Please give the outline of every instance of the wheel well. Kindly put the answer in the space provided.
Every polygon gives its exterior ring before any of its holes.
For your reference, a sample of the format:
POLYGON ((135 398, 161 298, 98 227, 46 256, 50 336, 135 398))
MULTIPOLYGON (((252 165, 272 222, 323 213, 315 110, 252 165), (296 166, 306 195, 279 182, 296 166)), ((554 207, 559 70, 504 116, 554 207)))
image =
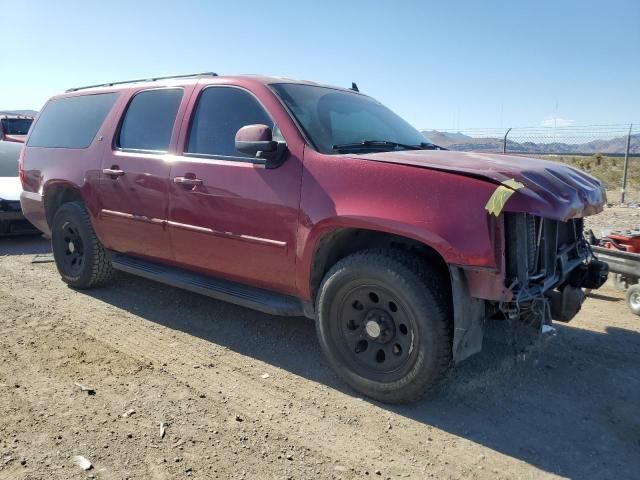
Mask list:
MULTIPOLYGON (((321 238, 314 254, 311 271, 310 284, 312 299, 314 303, 316 295, 325 274, 332 266, 343 258, 358 251, 373 248, 393 248, 409 252, 421 258, 445 278, 449 279, 448 266, 439 254, 432 248, 418 241, 405 237, 384 232, 361 229, 350 229, 346 228, 332 231, 321 238)), ((450 290, 451 283, 447 280, 446 284, 450 290)))
POLYGON ((47 222, 50 227, 51 227, 55 214, 60 207, 64 204, 76 201, 83 201, 79 190, 73 187, 65 186, 54 186, 46 189, 44 196, 44 205, 47 222))

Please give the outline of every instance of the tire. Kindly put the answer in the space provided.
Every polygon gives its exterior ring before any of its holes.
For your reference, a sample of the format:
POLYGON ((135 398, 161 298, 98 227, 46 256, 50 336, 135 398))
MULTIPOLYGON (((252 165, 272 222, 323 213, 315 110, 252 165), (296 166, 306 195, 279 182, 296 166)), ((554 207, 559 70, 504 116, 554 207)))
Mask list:
POLYGON ((63 281, 72 287, 79 289, 86 289, 103 285, 112 279, 114 275, 114 270, 108 258, 105 250, 98 240, 85 207, 80 202, 64 203, 55 214, 51 229, 52 249, 56 265, 63 281))
POLYGON ((640 316, 640 284, 635 284, 630 286, 626 292, 625 298, 628 306, 632 313, 636 315, 640 316))
POLYGON ((319 290, 317 304, 316 329, 321 347, 331 367, 339 377, 355 390, 371 398, 388 403, 406 403, 431 393, 445 374, 451 363, 452 316, 448 289, 442 288, 448 278, 440 276, 417 257, 397 250, 378 249, 359 252, 346 257, 333 266, 325 276, 319 290))

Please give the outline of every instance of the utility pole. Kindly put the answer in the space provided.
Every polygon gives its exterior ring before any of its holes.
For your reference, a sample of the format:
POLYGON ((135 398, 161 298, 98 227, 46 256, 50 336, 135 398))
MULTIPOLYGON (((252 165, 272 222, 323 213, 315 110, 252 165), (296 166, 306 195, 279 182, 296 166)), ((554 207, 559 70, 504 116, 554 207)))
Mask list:
POLYGON ((624 204, 625 200, 626 186, 627 182, 628 166, 628 160, 629 156, 631 135, 633 124, 630 124, 629 131, 628 131, 626 147, 624 161, 623 180, 621 192, 621 203, 624 204))

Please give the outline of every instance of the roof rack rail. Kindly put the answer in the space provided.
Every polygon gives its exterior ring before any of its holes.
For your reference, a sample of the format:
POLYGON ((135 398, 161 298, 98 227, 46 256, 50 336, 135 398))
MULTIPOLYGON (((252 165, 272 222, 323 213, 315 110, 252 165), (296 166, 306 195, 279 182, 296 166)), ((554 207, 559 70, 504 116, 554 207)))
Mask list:
POLYGON ((118 85, 131 83, 148 82, 169 79, 189 78, 193 77, 208 76, 219 76, 214 72, 205 72, 201 73, 187 74, 156 77, 138 79, 132 80, 122 81, 91 85, 79 87, 70 88, 65 91, 68 92, 72 92, 85 89, 101 87, 108 87, 118 85))

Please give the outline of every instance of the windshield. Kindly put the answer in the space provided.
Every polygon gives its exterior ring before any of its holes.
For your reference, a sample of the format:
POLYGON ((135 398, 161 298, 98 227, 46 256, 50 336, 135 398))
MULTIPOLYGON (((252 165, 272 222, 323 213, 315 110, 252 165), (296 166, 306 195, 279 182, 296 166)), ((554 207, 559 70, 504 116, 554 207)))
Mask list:
POLYGON ((10 135, 25 135, 27 134, 32 123, 34 119, 28 118, 6 118, 0 120, 2 126, 2 130, 5 134, 10 135))
POLYGON ((359 146, 349 151, 362 152, 389 150, 395 150, 399 145, 410 146, 420 149, 426 138, 417 130, 382 104, 365 95, 326 87, 298 84, 276 84, 271 86, 291 112, 317 150, 326 154, 344 153, 340 146, 359 146))

